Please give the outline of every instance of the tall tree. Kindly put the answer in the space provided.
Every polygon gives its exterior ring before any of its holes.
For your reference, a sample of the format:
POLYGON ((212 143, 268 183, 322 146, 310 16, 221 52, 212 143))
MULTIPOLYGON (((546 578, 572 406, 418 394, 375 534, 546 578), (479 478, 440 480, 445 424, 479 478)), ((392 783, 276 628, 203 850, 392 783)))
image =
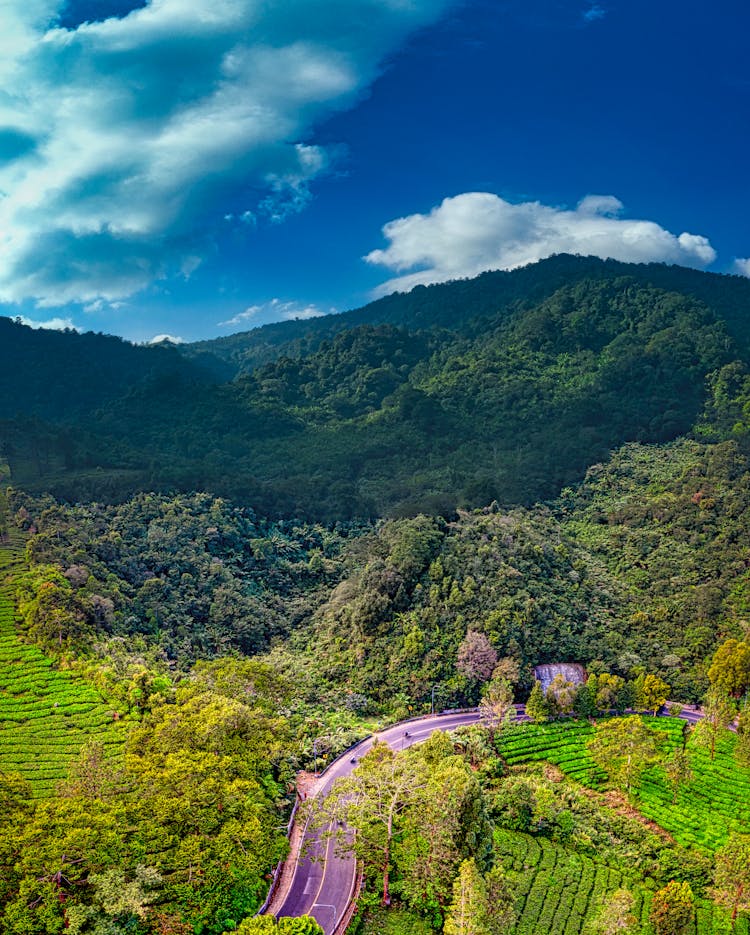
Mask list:
POLYGON ((694 898, 690 885, 686 882, 680 882, 673 880, 654 894, 649 915, 649 919, 654 928, 656 935, 682 935, 694 915, 694 898))
POLYGON ((351 847, 368 868, 379 870, 382 878, 382 903, 386 906, 390 904, 390 877, 392 866, 392 847, 398 819, 407 807, 415 802, 428 782, 429 772, 426 763, 413 750, 399 756, 385 743, 376 743, 362 759, 352 775, 337 781, 325 802, 320 806, 314 821, 320 826, 330 825, 339 828, 338 837, 342 846, 351 847), (352 842, 341 828, 342 821, 356 832, 352 842))
POLYGON ((445 935, 494 935, 491 927, 489 902, 487 886, 472 858, 462 863, 453 890, 453 900, 449 908, 443 930, 445 935))
POLYGON ((746 703, 740 712, 737 725, 737 737, 735 747, 735 757, 738 763, 746 768, 750 766, 750 706, 746 703))
POLYGON ((594 737, 587 745, 590 753, 596 764, 607 773, 613 783, 627 793, 636 785, 642 774, 655 759, 657 752, 656 735, 640 718, 641 717, 614 718, 598 725, 594 737))
POLYGON ((730 909, 733 929, 739 912, 750 910, 750 835, 732 834, 727 843, 716 855, 716 867, 714 877, 716 899, 730 909))
POLYGON ((483 721, 489 730, 492 738, 506 721, 511 719, 515 712, 513 705, 513 690, 510 683, 506 678, 494 676, 487 685, 479 706, 479 710, 483 721))
POLYGON ((712 683, 734 697, 739 697, 750 685, 750 644, 733 638, 726 641, 715 651, 708 674, 712 683))
POLYGON ((574 707, 576 696, 576 687, 572 682, 568 681, 562 673, 558 673, 553 679, 546 693, 546 700, 551 713, 558 714, 570 714, 574 707))
POLYGON ((525 707, 526 713, 533 722, 538 724, 546 722, 549 718, 549 707, 543 692, 541 682, 536 680, 525 707))
POLYGON ((668 784, 672 791, 672 804, 676 802, 678 792, 680 787, 690 782, 693 778, 693 772, 690 766, 689 759, 685 750, 677 747, 664 764, 664 770, 668 784))
POLYGON ((485 810, 485 804, 476 775, 462 757, 451 755, 433 766, 427 783, 405 814, 402 825, 403 833, 394 851, 394 860, 400 872, 401 894, 409 904, 421 911, 442 910, 450 897, 452 886, 462 859, 475 855, 483 863, 491 851, 492 831, 485 810))
POLYGON ((493 647, 486 635, 477 631, 472 630, 467 633, 459 647, 457 659, 457 670, 468 678, 477 681, 486 681, 492 674, 498 660, 497 652, 493 647))
POLYGON ((620 708, 618 702, 625 684, 625 680, 620 676, 604 672, 597 677, 596 706, 599 711, 607 711, 620 708))
POLYGON ((652 712, 655 717, 659 709, 666 703, 671 689, 668 683, 656 675, 650 673, 643 676, 642 680, 638 680, 636 698, 636 703, 639 708, 652 712))
POLYGON ((516 920, 516 899, 507 876, 502 867, 496 865, 485 876, 488 900, 488 917, 490 932, 494 935, 502 935, 510 929, 516 920))
POLYGON ((715 757, 716 744, 723 731, 727 729, 735 716, 735 707, 725 690, 717 684, 710 687, 705 697, 702 710, 703 718, 696 724, 693 734, 697 743, 709 748, 712 761, 715 757))

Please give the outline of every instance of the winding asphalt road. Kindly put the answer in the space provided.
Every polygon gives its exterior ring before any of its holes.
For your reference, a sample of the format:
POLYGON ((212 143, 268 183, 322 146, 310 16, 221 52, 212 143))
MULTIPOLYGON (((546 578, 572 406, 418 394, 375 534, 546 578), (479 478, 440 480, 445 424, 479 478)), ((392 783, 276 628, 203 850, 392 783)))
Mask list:
MULTIPOLYGON (((356 860, 351 856, 338 854, 334 834, 327 838, 326 829, 316 832, 305 829, 301 851, 303 855, 297 859, 291 883, 281 905, 273 908, 275 916, 295 916, 310 915, 317 919, 326 935, 334 935, 345 911, 356 894, 357 876, 356 860)), ((404 722, 379 732, 363 741, 328 767, 314 795, 323 798, 328 794, 337 779, 351 774, 360 758, 378 741, 388 743, 391 748, 398 751, 424 741, 436 730, 449 731, 462 726, 480 722, 480 714, 475 711, 463 712, 446 712, 414 721, 404 722)), ((679 716, 693 725, 702 715, 697 709, 685 705, 679 716)), ((517 704, 516 719, 522 721, 528 720, 524 705, 517 704)), ((664 707, 660 714, 667 715, 664 707)))

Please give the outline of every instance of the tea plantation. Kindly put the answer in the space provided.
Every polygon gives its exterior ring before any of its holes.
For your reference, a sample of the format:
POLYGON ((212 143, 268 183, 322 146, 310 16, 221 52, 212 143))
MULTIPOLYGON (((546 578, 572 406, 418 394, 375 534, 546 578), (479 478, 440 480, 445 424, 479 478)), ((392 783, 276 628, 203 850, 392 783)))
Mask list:
MULTIPOLYGON (((733 753, 735 738, 726 731, 717 745, 715 761, 711 761, 708 751, 689 739, 687 747, 693 779, 678 791, 674 804, 672 790, 668 787, 663 770, 657 766, 647 771, 637 792, 635 803, 640 813, 654 821, 684 846, 693 846, 706 850, 715 850, 724 844, 730 832, 750 833, 750 773, 735 763, 733 753)), ((570 777, 590 788, 598 788, 605 778, 590 758, 585 744, 593 735, 594 728, 587 722, 574 721, 541 725, 517 725, 499 740, 502 754, 508 765, 538 761, 553 763, 570 777)), ((663 733, 663 751, 665 755, 682 744, 684 723, 676 718, 647 718, 646 722, 663 733)))
POLYGON ((117 756, 125 740, 124 725, 113 720, 114 711, 93 687, 74 675, 54 668, 52 661, 34 646, 23 643, 18 637, 12 585, 13 574, 23 567, 23 542, 17 533, 11 532, 9 540, 0 545, 0 771, 18 773, 30 782, 36 796, 46 796, 54 792, 55 784, 66 777, 70 766, 87 740, 93 737, 102 742, 109 753, 117 756))
MULTIPOLYGON (((585 855, 567 849, 546 839, 499 828, 495 834, 495 856, 511 874, 518 916, 512 935, 580 935, 587 919, 596 912, 603 898, 619 888, 629 889, 635 897, 634 914, 646 931, 650 905, 655 887, 652 881, 644 880, 585 855)), ((683 935, 707 935, 726 930, 726 915, 705 899, 698 899, 695 916, 683 935)), ((747 918, 741 917, 735 926, 735 935, 748 935, 747 918)))

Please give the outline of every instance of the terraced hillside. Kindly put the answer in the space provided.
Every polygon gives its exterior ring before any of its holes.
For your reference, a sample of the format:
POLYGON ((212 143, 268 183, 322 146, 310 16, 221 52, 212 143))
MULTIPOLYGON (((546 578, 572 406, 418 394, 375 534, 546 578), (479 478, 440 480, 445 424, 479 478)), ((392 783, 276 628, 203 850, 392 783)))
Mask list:
POLYGON ((30 782, 36 796, 47 796, 54 791, 55 784, 66 777, 70 766, 87 740, 95 736, 114 757, 120 752, 125 738, 124 724, 114 721, 112 708, 93 687, 74 675, 56 669, 50 659, 34 646, 23 643, 18 637, 12 587, 13 575, 23 567, 23 539, 12 528, 0 544, 0 771, 18 773, 30 782))
MULTIPOLYGON (((636 805, 639 811, 673 836, 680 844, 712 851, 722 846, 731 832, 750 833, 750 772, 737 764, 733 754, 735 738, 726 731, 717 745, 715 761, 711 761, 708 751, 689 739, 687 748, 693 779, 679 790, 675 802, 662 768, 656 765, 646 772, 637 791, 636 805)), ((593 737, 594 727, 586 720, 538 725, 519 725, 501 737, 500 746, 503 757, 509 765, 539 761, 552 763, 573 779, 591 788, 599 788, 604 778, 590 757, 585 743, 593 737)), ((682 745, 684 722, 674 718, 649 718, 645 721, 664 734, 663 747, 665 754, 682 745)))
MULTIPOLYGON (((514 935, 532 935, 543 932, 547 935, 578 935, 606 896, 621 888, 629 889, 635 898, 634 913, 644 927, 648 924, 649 909, 655 888, 654 883, 581 853, 577 853, 546 839, 499 828, 495 834, 495 854, 511 874, 517 899, 518 920, 512 931, 514 935)), ((684 935, 708 935, 725 930, 725 914, 708 900, 696 900, 696 912, 684 935)), ((735 929, 735 935, 748 935, 748 918, 739 917, 735 929)))

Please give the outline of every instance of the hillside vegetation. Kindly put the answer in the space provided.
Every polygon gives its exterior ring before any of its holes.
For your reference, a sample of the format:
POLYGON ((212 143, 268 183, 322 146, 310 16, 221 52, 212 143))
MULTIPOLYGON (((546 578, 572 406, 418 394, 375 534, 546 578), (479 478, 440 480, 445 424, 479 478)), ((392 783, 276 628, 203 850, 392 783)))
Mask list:
POLYGON ((36 796, 50 795, 60 781, 64 780, 84 745, 95 737, 103 746, 108 757, 121 758, 126 734, 125 725, 116 722, 117 712, 94 687, 75 675, 56 669, 52 660, 37 647, 20 641, 17 625, 20 621, 16 606, 14 577, 24 570, 23 548, 25 543, 16 533, 11 532, 10 541, 0 542, 0 770, 18 775, 29 782, 36 796))
POLYGON ((471 902, 482 933, 704 935, 748 931, 750 878, 735 886, 750 861, 750 561, 750 281, 671 268, 558 257, 530 267, 393 296, 349 314, 285 324, 185 348, 138 348, 102 335, 39 334, 11 321, 0 326, 0 441, 14 473, 7 497, 0 498, 0 563, 7 574, 0 601, 0 935, 220 935, 269 928, 248 919, 263 902, 274 865, 284 853, 296 772, 315 769, 382 724, 428 711, 480 704, 487 722, 396 754, 376 743, 330 806, 356 833, 366 883, 354 932, 456 935, 461 907, 471 902), (660 710, 667 700, 695 703, 708 698, 708 714, 692 735, 677 718, 610 717, 611 712, 660 710), (588 680, 544 694, 532 667, 562 660, 586 664, 588 680), (367 788, 387 791, 391 819, 367 805, 367 788), (520 699, 538 725, 514 726, 507 717, 520 699))
MULTIPOLYGON (((205 490, 251 502, 260 513, 323 520, 452 511, 497 500, 504 505, 525 505, 554 496, 623 442, 661 443, 692 430, 712 392, 709 377, 728 365, 743 368, 749 344, 747 280, 659 266, 635 266, 561 256, 512 273, 487 274, 475 280, 416 290, 341 316, 273 327, 280 338, 255 357, 251 347, 264 340, 265 329, 215 344, 224 372, 197 363, 209 345, 179 353, 173 348, 132 348, 102 336, 58 335, 56 353, 75 352, 67 374, 54 364, 34 367, 27 395, 8 393, 1 430, 17 484, 73 498, 121 499, 139 489, 205 490), (93 379, 85 378, 80 368, 96 357, 93 379), (111 359, 112 380, 101 379, 111 359)), ((14 387, 30 372, 29 358, 46 359, 50 339, 8 323, 4 378, 14 387)))
POLYGON ((121 505, 84 504, 69 506, 15 492, 11 500, 19 523, 35 532, 28 547, 33 569, 20 583, 26 631, 49 652, 73 651, 100 659, 124 693, 123 653, 128 646, 181 671, 198 659, 236 653, 264 653, 311 697, 328 698, 335 708, 349 692, 360 698, 364 710, 407 713, 436 702, 448 706, 476 701, 478 686, 455 668, 459 649, 468 632, 483 633, 499 656, 511 656, 521 665, 521 684, 529 690, 531 665, 568 659, 627 676, 644 664, 669 683, 677 700, 698 702, 708 686, 707 669, 713 652, 726 638, 747 636, 750 598, 745 546, 750 530, 750 491, 746 458, 736 440, 712 444, 683 440, 661 446, 628 445, 589 471, 584 482, 543 507, 506 511, 496 504, 449 519, 425 516, 367 524, 267 523, 248 509, 208 496, 139 496, 121 505), (45 627, 39 608, 56 608, 56 627, 45 627))

